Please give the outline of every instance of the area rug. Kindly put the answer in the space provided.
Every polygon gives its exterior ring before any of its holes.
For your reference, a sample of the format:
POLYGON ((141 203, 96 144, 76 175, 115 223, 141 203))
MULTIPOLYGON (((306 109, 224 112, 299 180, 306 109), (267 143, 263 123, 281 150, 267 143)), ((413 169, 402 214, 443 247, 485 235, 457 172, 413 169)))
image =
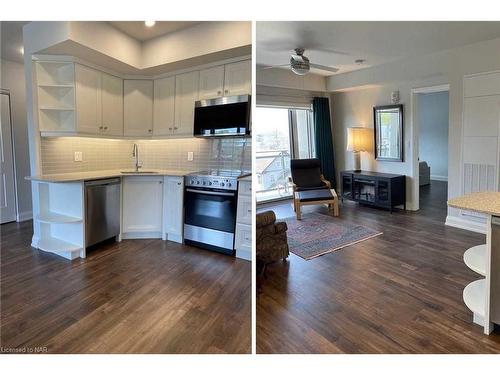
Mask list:
POLYGON ((285 219, 288 227, 287 235, 290 252, 306 260, 309 260, 317 257, 343 248, 350 245, 381 235, 381 232, 362 226, 341 222, 339 218, 317 213, 302 215, 302 220, 298 220, 294 217, 285 219))

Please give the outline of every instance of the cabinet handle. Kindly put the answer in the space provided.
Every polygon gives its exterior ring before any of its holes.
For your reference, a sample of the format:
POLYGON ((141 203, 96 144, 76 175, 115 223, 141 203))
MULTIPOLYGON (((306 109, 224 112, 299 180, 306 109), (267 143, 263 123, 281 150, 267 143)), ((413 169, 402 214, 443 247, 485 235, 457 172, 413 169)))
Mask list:
POLYGON ((159 184, 162 184, 163 182, 164 181, 159 181, 159 184))
POLYGON ((169 127, 169 129, 171 132, 173 128, 171 127, 169 127))
POLYGON ((152 129, 148 129, 148 132, 151 133, 152 131, 152 129))
POLYGON ((229 92, 229 90, 225 90, 225 94, 228 94, 229 92))
POLYGON ((180 186, 180 185, 183 183, 179 182, 176 184, 180 186))
POLYGON ((221 95, 222 92, 220 90, 216 92, 218 93, 216 94, 221 95))
POLYGON ((103 128, 103 126, 100 126, 99 129, 102 130, 103 128))
POLYGON ((109 128, 106 126, 105 125, 104 130, 107 130, 109 128))
POLYGON ((250 209, 248 209, 247 212, 250 213, 253 211, 250 209))

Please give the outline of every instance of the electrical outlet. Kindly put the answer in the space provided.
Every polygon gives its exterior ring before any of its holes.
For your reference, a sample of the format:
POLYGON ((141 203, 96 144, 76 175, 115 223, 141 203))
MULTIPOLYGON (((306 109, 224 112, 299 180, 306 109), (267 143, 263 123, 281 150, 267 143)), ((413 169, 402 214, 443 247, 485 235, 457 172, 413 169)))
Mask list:
POLYGON ((74 152, 74 161, 77 162, 82 162, 83 160, 83 153, 81 151, 78 151, 74 152))
POLYGON ((193 161, 194 155, 194 153, 192 152, 188 152, 187 155, 188 161, 193 161))

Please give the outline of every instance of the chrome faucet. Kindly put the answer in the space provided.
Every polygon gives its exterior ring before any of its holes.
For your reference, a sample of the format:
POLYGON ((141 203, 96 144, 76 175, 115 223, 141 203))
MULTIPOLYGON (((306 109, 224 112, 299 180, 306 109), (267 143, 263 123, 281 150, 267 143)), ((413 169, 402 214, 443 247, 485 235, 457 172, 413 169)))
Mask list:
POLYGON ((139 151, 138 146, 135 142, 133 146, 133 151, 132 156, 135 157, 135 172, 138 172, 141 167, 139 164, 139 151))

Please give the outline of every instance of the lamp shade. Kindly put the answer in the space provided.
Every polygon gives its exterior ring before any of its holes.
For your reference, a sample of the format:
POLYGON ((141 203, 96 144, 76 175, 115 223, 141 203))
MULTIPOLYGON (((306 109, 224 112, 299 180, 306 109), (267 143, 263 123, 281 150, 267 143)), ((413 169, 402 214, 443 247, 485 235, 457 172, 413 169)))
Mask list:
POLYGON ((371 129, 362 127, 349 127, 348 130, 347 147, 347 151, 359 152, 360 151, 368 151, 370 147, 371 129))

